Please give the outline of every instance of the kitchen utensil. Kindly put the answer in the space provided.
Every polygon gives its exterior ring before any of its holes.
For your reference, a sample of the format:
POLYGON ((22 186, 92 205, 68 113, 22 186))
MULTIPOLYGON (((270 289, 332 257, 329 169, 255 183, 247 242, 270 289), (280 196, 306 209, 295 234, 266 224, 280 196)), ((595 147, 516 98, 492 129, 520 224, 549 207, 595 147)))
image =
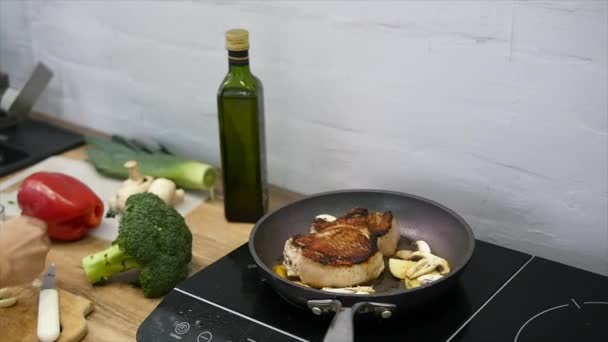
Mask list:
MULTIPOLYGON (((6 127, 14 124, 24 119, 30 112, 32 108, 50 81, 53 75, 52 71, 44 63, 38 63, 31 76, 20 91, 7 87, 2 95, 0 99, 0 111, 6 112, 6 117, 0 120, 0 127, 6 127)), ((8 85, 8 80, 5 81, 8 85)))
POLYGON ((39 296, 38 317, 37 336, 41 342, 53 342, 60 336, 60 319, 58 291, 55 287, 55 275, 56 271, 55 264, 51 263, 46 274, 39 296))
MULTIPOLYGON (((10 288, 11 292, 19 299, 14 307, 0 309, 0 340, 4 341, 19 342, 31 342, 38 341, 37 332, 37 321, 39 289, 29 285, 10 288)), ((59 338, 56 342, 75 342, 79 341, 86 335, 87 329, 86 317, 93 309, 93 305, 89 300, 62 289, 57 289, 58 293, 60 308, 61 334, 59 338)))
POLYGON ((45 64, 39 63, 21 90, 14 89, 10 87, 8 74, 0 72, 0 176, 4 175, 32 164, 49 156, 69 149, 83 143, 83 139, 80 135, 49 124, 31 119, 29 113, 52 78, 52 72, 45 64))
POLYGON ((353 315, 366 312, 373 312, 384 318, 389 318, 398 310, 411 310, 443 294, 457 282, 458 277, 467 264, 474 250, 475 242, 472 231, 466 222, 454 212, 432 201, 416 196, 394 192, 375 190, 348 190, 329 192, 310 196, 290 204, 266 215, 256 223, 249 240, 249 248, 263 279, 288 302, 309 310, 318 315, 325 313, 334 312, 335 316, 325 336, 325 342, 354 341, 353 315), (434 253, 449 261, 452 271, 438 281, 413 289, 405 290, 401 282, 393 277, 386 270, 374 285, 377 293, 370 295, 342 294, 330 293, 312 288, 300 286, 275 274, 271 269, 281 258, 285 242, 288 238, 297 234, 307 233, 315 216, 323 213, 340 216, 353 207, 362 207, 377 211, 391 211, 400 224, 401 244, 422 239, 429 243, 434 253))

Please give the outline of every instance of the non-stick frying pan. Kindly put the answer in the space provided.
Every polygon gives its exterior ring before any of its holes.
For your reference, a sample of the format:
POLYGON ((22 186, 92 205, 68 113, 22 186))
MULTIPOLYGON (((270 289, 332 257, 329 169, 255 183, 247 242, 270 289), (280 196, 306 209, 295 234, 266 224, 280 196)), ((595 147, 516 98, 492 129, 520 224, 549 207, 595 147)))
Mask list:
POLYGON ((342 342, 354 341, 353 315, 362 312, 374 312, 384 318, 390 318, 395 311, 413 310, 421 304, 439 296, 456 283, 456 279, 467 264, 473 252, 475 243, 473 234, 467 223, 454 212, 432 201, 419 197, 402 193, 376 190, 348 190, 316 194, 294 202, 266 215, 257 222, 250 235, 249 248, 263 279, 280 295, 289 302, 319 315, 329 312, 336 313, 323 341, 342 342), (439 280, 414 289, 405 289, 402 281, 393 277, 388 270, 388 265, 382 275, 373 283, 376 293, 371 295, 341 294, 327 292, 298 285, 293 282, 279 277, 272 271, 272 267, 281 262, 285 240, 297 234, 308 233, 311 223, 318 214, 327 214, 341 216, 354 207, 362 207, 374 211, 391 211, 398 222, 401 236, 399 249, 405 249, 412 241, 425 240, 431 247, 432 253, 442 257, 450 262, 451 272, 439 280))

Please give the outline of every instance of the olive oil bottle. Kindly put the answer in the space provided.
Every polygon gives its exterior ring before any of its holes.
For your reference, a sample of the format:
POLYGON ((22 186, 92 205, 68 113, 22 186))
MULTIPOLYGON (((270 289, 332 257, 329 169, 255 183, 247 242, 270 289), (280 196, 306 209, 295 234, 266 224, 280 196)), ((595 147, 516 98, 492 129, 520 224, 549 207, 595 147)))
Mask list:
POLYGON ((220 140, 224 195, 225 215, 228 221, 245 222, 256 222, 267 210, 266 160, 265 155, 264 120, 263 90, 261 81, 251 73, 249 66, 248 50, 249 46, 249 36, 248 31, 241 29, 234 29, 226 32, 226 47, 228 51, 229 70, 219 89, 217 97, 220 140))

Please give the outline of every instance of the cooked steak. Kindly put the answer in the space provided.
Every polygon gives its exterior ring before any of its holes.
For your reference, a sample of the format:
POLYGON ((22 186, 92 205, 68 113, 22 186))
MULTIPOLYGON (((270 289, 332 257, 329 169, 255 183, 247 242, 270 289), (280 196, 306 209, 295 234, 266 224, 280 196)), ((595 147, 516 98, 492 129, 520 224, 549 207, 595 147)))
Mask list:
POLYGON ((378 277, 384 269, 384 264, 382 256, 378 249, 376 238, 370 235, 363 229, 345 226, 326 227, 319 232, 297 235, 287 240, 284 249, 284 265, 289 276, 299 276, 302 282, 313 287, 346 287, 368 282, 378 277))
POLYGON ((312 223, 311 232, 320 232, 328 228, 335 227, 351 227, 366 231, 368 235, 377 239, 378 246, 383 255, 388 256, 392 256, 396 249, 400 236, 398 224, 390 211, 382 212, 370 212, 364 208, 352 208, 345 216, 340 217, 333 221, 326 221, 321 219, 317 219, 312 223))

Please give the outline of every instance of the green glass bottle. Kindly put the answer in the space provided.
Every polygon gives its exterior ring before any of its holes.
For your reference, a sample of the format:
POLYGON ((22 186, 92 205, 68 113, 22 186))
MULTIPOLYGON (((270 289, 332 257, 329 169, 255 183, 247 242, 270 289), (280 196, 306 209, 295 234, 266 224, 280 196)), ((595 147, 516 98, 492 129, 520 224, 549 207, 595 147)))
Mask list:
POLYGON ((268 200, 267 195, 264 120, 263 90, 260 80, 250 72, 248 55, 249 43, 248 31, 241 29, 233 29, 226 32, 226 47, 228 51, 229 70, 218 91, 218 113, 223 179, 225 215, 227 220, 239 222, 255 222, 266 213, 268 200))

